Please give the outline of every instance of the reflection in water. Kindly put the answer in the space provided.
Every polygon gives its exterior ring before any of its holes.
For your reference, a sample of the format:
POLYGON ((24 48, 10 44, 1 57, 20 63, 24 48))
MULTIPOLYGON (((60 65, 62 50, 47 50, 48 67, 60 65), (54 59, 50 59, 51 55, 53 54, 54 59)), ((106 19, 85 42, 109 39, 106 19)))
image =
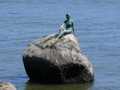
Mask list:
POLYGON ((93 90, 91 89, 93 84, 92 83, 80 84, 63 84, 65 85, 61 84, 54 85, 56 84, 52 85, 54 84, 50 85, 39 84, 31 83, 27 83, 25 89, 26 90, 93 90))

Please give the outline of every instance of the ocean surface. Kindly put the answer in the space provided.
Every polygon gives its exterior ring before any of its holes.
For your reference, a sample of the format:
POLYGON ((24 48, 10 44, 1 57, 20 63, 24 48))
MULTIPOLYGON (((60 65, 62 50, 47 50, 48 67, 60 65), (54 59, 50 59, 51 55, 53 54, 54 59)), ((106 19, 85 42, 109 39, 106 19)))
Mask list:
POLYGON ((0 80, 8 81, 13 83, 17 88, 17 90, 120 90, 120 0, 0 0, 0 80), (63 22, 65 18, 64 17, 66 13, 69 13, 72 17, 74 21, 75 25, 75 35, 79 38, 80 42, 80 46, 83 53, 88 56, 88 57, 94 66, 95 75, 95 79, 94 83, 90 84, 75 84, 55 85, 50 85, 32 84, 28 83, 28 77, 25 72, 23 64, 22 59, 23 52, 27 45, 34 40, 46 35, 53 33, 57 33, 59 27, 63 22))

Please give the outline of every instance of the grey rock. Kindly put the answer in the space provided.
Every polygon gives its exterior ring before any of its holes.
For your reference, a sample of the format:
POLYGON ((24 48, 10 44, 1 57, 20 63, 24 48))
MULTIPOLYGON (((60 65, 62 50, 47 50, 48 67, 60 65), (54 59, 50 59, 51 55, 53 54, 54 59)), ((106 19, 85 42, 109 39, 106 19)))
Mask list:
POLYGON ((34 41, 30 44, 28 46, 24 51, 23 58, 25 69, 30 79, 30 81, 34 82, 45 83, 77 83, 90 82, 94 80, 94 76, 93 67, 92 65, 86 56, 82 54, 79 45, 79 43, 76 37, 72 34, 70 34, 66 35, 59 39, 57 38, 57 34, 51 34, 53 35, 49 35, 35 41, 34 41))

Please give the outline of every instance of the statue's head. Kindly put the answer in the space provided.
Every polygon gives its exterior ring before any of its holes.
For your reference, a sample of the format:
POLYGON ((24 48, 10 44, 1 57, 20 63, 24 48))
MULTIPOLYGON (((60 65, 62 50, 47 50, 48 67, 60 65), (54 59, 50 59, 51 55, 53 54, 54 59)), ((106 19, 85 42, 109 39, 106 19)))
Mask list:
POLYGON ((68 14, 66 14, 66 18, 69 19, 70 19, 70 15, 68 14))

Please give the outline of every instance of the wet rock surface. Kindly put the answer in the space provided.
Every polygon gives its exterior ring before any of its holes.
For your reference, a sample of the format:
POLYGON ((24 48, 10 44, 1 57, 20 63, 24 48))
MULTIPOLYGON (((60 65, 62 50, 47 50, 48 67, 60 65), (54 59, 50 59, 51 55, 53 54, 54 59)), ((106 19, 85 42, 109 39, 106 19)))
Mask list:
POLYGON ((79 43, 77 39, 73 34, 69 34, 62 37, 63 38, 58 39, 56 34, 51 34, 53 35, 49 35, 35 41, 28 45, 29 46, 25 49, 23 57, 23 61, 24 63, 25 69, 29 77, 31 82, 48 83, 76 83, 89 82, 93 81, 94 77, 94 74, 92 65, 86 56, 82 54, 80 49, 79 47, 79 43))

